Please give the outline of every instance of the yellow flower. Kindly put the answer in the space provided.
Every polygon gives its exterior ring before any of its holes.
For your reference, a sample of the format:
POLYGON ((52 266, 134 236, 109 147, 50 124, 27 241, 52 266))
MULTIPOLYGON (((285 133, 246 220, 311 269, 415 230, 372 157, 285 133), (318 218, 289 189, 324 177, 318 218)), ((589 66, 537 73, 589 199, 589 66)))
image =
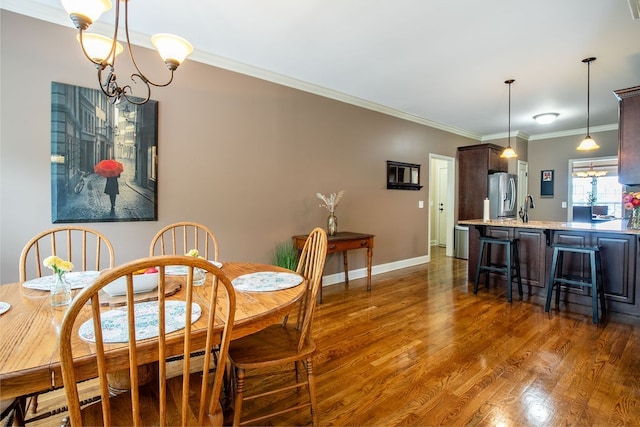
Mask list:
POLYGON ((43 260, 43 264, 47 267, 51 269, 60 276, 64 273, 72 270, 74 266, 71 262, 63 260, 56 256, 49 256, 43 260))
POLYGON ((186 254, 187 256, 198 257, 199 255, 199 253, 197 249, 192 249, 186 254))

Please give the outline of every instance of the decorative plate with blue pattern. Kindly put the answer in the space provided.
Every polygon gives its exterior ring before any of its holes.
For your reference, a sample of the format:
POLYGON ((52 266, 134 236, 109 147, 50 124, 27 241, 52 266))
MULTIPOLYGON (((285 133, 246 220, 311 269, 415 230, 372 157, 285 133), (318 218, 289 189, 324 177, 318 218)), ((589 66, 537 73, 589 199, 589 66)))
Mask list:
MULTIPOLYGON (((104 343, 123 343, 128 342, 128 332, 127 307, 122 307, 101 313, 101 320, 104 343)), ((140 340, 158 337, 158 301, 152 301, 135 304, 136 332, 136 339, 140 340)), ((184 328, 186 319, 186 301, 165 301, 166 334, 174 332, 184 328)), ((95 332, 93 326, 93 319, 89 319, 79 327, 79 337, 87 342, 95 342, 95 332)), ((201 314, 201 307, 196 303, 192 303, 192 322, 197 321, 201 314)))
MULTIPOLYGON (((76 272, 72 271, 64 274, 65 280, 69 283, 72 290, 77 289, 81 289, 90 284, 93 283, 100 273, 99 271, 78 271, 76 272)), ((37 290, 49 291, 52 284, 55 283, 56 275, 44 276, 26 281, 23 284, 24 287, 37 290)))
POLYGON ((297 286, 303 281, 303 277, 296 273, 280 272, 265 272, 248 273, 232 280, 232 284, 237 291, 261 292, 281 290, 297 286))

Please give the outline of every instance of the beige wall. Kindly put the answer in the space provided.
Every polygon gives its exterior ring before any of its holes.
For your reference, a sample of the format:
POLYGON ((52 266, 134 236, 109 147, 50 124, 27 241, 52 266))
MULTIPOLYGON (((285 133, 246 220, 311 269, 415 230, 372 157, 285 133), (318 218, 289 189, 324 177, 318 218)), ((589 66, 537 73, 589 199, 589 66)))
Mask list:
MULTIPOLYGON (((221 259, 267 262, 276 243, 326 223, 327 212, 318 206, 315 192, 328 193, 343 189, 347 192, 336 212, 341 230, 375 233, 374 266, 426 256, 428 252, 427 229, 429 209, 417 209, 418 200, 428 201, 428 153, 455 157, 456 146, 476 143, 476 141, 415 123, 188 60, 178 71, 171 87, 153 90, 152 98, 159 101, 159 205, 157 222, 88 223, 112 239, 119 263, 147 255, 150 239, 161 226, 180 220, 200 221, 215 230, 221 245, 221 259), (386 159, 422 164, 423 189, 419 191, 385 190, 385 163, 386 159)), ((51 227, 50 152, 50 86, 52 81, 97 88, 94 67, 83 58, 75 39, 75 30, 39 21, 1 10, 0 187, 0 284, 17 280, 17 263, 21 248, 28 239, 40 231, 51 227)), ((149 68, 152 79, 164 79, 164 68, 154 52, 139 48, 137 60, 145 72, 149 68)), ((365 267, 365 251, 357 251, 350 255, 351 269, 365 267)), ((341 270, 341 258, 333 255, 327 261, 327 274, 341 270)), ((126 79, 126 57, 118 67, 119 80, 126 79)))
POLYGON ((536 207, 528 213, 531 220, 567 221, 567 209, 562 207, 561 203, 568 200, 568 182, 569 176, 568 161, 572 159, 578 159, 611 156, 617 156, 618 150, 618 134, 617 130, 602 132, 590 132, 593 138, 597 141, 601 148, 593 152, 582 152, 575 150, 585 135, 563 137, 531 141, 528 144, 529 180, 528 185, 529 193, 533 195, 536 207), (554 170, 554 196, 550 198, 540 198, 540 179, 542 170, 554 170))

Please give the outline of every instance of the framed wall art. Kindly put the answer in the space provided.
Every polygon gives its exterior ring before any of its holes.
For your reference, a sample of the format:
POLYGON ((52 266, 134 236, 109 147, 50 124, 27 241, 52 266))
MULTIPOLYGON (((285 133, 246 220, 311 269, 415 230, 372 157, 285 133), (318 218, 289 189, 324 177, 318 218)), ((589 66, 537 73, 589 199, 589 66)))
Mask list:
POLYGON ((554 193, 554 170, 541 170, 541 182, 540 197, 553 197, 554 193))
POLYGON ((135 105, 125 101, 114 104, 110 103, 101 90, 52 82, 51 91, 51 203, 53 223, 111 222, 118 221, 157 221, 157 147, 157 125, 158 103, 152 100, 142 105, 135 105))

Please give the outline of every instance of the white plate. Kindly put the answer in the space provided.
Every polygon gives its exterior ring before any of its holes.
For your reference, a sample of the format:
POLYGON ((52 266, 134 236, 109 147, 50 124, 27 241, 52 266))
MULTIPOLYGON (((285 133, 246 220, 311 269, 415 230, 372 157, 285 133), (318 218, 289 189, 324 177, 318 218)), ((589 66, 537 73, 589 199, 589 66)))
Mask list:
POLYGON ((232 284, 236 290, 243 291, 258 292, 275 291, 290 288, 299 285, 303 280, 302 276, 296 273, 278 272, 256 272, 240 276, 232 280, 232 284))
POLYGON ((0 315, 4 313, 10 309, 10 304, 5 302, 0 302, 0 315))
MULTIPOLYGON (((169 276, 172 276, 187 275, 187 271, 188 267, 186 266, 177 265, 173 266, 167 266, 165 269, 165 274, 169 276)), ((220 262, 212 260, 209 260, 210 263, 219 268, 222 268, 223 264, 220 262)))
MULTIPOLYGON (((93 283, 100 273, 99 271, 75 271, 64 273, 65 280, 69 283, 72 290, 77 289, 81 289, 90 284, 93 283)), ((24 287, 38 290, 49 291, 52 284, 55 283, 56 275, 45 276, 29 280, 23 283, 24 287)))

